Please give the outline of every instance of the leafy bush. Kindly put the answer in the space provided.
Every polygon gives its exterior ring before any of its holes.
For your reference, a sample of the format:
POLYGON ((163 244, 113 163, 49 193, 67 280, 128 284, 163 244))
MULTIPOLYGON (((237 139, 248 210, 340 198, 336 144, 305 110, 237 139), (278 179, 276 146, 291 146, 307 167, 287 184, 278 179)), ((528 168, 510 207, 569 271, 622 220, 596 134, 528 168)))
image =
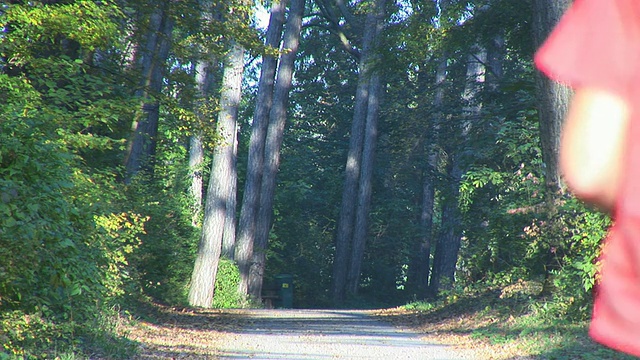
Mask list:
POLYGON ((180 182, 182 175, 178 170, 159 164, 156 168, 155 177, 163 180, 152 181, 151 176, 143 175, 137 176, 127 188, 127 201, 135 211, 148 217, 145 227, 145 233, 141 237, 140 247, 130 257, 136 272, 137 280, 142 291, 155 300, 167 304, 186 304, 186 287, 191 274, 199 237, 199 229, 191 225, 190 203, 187 198, 186 186, 180 182))
POLYGON ((100 336, 118 338, 104 323, 102 315, 130 289, 132 272, 128 259, 139 245, 139 235, 144 232, 146 218, 130 211, 115 177, 116 169, 100 167, 95 160, 118 151, 117 133, 111 131, 127 113, 130 102, 123 98, 123 88, 90 63, 92 53, 112 42, 118 31, 112 6, 82 1, 49 6, 33 3, 7 5, 0 14, 0 23, 11 24, 3 34, 0 44, 4 60, 0 77, 0 217, 0 336, 4 352, 29 358, 54 357, 60 352, 73 351, 78 347, 90 347, 100 336))
POLYGON ((237 308, 241 306, 242 297, 238 293, 237 289, 240 281, 240 274, 237 265, 232 261, 227 259, 221 258, 218 266, 218 270, 216 278, 214 298, 213 299, 213 308, 237 308))
POLYGON ((598 269, 598 259, 601 249, 601 245, 611 221, 606 214, 587 209, 575 199, 565 205, 566 211, 570 212, 564 229, 571 229, 570 240, 566 246, 566 250, 560 259, 561 267, 552 271, 554 290, 552 303, 546 305, 547 311, 550 315, 580 319, 587 318, 590 314, 592 299, 591 291, 595 283, 598 269))
POLYGON ((129 275, 127 256, 139 245, 138 235, 143 232, 144 218, 132 213, 114 212, 114 191, 107 190, 113 183, 98 175, 91 176, 78 166, 77 157, 55 142, 46 138, 46 125, 35 118, 12 117, 0 124, 0 198, 0 213, 2 217, 0 229, 0 310, 5 316, 0 331, 9 337, 4 350, 19 354, 23 353, 32 355, 51 344, 73 346, 77 343, 76 335, 89 327, 103 308, 124 294, 124 287, 129 275))
POLYGON ((38 357, 46 357, 47 353, 47 349, 57 349, 57 351, 64 351, 69 349, 71 345, 62 340, 71 338, 73 334, 73 326, 56 325, 37 313, 33 314, 27 314, 19 310, 2 313, 0 317, 0 343, 4 344, 0 350, 10 355, 15 357, 28 355, 38 357))

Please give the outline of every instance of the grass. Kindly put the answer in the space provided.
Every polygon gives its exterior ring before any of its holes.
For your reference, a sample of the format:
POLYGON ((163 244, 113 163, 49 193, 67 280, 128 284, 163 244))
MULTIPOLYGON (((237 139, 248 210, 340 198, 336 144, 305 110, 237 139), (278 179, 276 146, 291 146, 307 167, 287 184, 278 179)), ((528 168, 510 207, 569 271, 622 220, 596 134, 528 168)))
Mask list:
POLYGON ((517 294, 513 296, 504 296, 504 289, 492 288, 479 292, 450 295, 436 302, 416 302, 398 308, 379 311, 379 316, 396 324, 409 327, 424 333, 427 339, 452 345, 473 358, 504 360, 528 359, 540 359, 571 360, 577 359, 592 360, 601 359, 624 360, 637 358, 610 350, 590 340, 587 333, 588 321, 572 321, 552 316, 539 305, 545 300, 525 294, 517 294))

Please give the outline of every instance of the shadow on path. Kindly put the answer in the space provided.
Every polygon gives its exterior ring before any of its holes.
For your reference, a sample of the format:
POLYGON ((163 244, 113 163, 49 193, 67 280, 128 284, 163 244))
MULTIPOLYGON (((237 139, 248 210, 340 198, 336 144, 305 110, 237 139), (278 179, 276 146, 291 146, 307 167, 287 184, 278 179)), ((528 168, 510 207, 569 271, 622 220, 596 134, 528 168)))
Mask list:
POLYGON ((444 345, 429 343, 422 340, 418 334, 410 331, 396 328, 367 315, 365 311, 335 310, 248 310, 245 326, 229 335, 228 342, 221 345, 219 356, 223 359, 320 359, 326 358, 339 359, 462 359, 460 355, 455 354, 444 345))
POLYGON ((405 359, 448 360, 465 359, 447 346, 424 341, 419 334, 406 329, 402 329, 377 319, 367 311, 347 310, 200 310, 158 308, 144 317, 132 332, 130 338, 140 343, 140 354, 136 359, 295 359, 299 360, 322 359, 405 359))

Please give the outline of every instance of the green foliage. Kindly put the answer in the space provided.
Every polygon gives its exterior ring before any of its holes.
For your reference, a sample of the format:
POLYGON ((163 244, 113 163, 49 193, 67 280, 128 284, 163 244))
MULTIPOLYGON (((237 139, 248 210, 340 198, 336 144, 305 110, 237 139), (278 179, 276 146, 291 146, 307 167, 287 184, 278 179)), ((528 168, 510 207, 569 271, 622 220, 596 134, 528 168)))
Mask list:
POLYGON ((141 243, 140 236, 145 233, 144 225, 149 218, 144 218, 137 214, 131 214, 125 213, 115 214, 110 214, 97 216, 93 217, 100 235, 95 238, 97 244, 101 245, 101 252, 105 254, 108 262, 108 266, 105 276, 105 289, 112 296, 121 296, 125 294, 125 290, 132 279, 128 271, 129 258, 134 251, 138 249, 141 243), (114 239, 110 242, 99 241, 102 239, 114 239))
MULTIPOLYGON (((605 214, 588 209, 579 201, 572 199, 562 206, 560 211, 567 213, 561 221, 562 232, 570 236, 560 237, 567 240, 559 244, 553 243, 554 251, 557 255, 557 262, 558 266, 551 270, 552 296, 548 302, 542 305, 543 312, 552 317, 586 319, 591 314, 592 296, 592 291, 596 278, 599 265, 598 261, 602 242, 611 223, 610 218, 605 214)), ((548 235, 553 236, 553 232, 548 235)))
POLYGON ((61 6, 49 6, 33 3, 26 5, 11 5, 3 15, 3 24, 10 24, 11 41, 2 41, 0 49, 3 55, 10 55, 10 64, 14 66, 29 65, 34 59, 53 54, 70 56, 77 55, 77 50, 91 51, 113 45, 119 32, 119 28, 113 17, 120 14, 117 6, 107 1, 100 4, 90 1, 75 1, 61 6))
POLYGON ((12 318, 19 317, 27 324, 11 335, 8 351, 29 353, 46 345, 41 341, 62 342, 69 346, 77 344, 76 335, 99 314, 102 308, 124 294, 124 285, 129 280, 127 258, 139 244, 137 236, 142 233, 145 219, 133 213, 115 212, 118 197, 113 177, 109 178, 98 173, 91 175, 65 146, 62 138, 58 138, 45 131, 50 124, 41 120, 37 111, 30 111, 28 116, 18 116, 24 111, 15 111, 0 124, 0 164, 0 184, 2 223, 0 230, 0 271, 3 275, 0 279, 0 311, 13 311, 12 318), (33 317, 35 326, 27 326, 33 317))
POLYGON ((154 181, 143 175, 136 177, 127 189, 128 200, 133 209, 137 212, 146 215, 149 219, 145 226, 145 233, 141 237, 141 243, 139 249, 130 257, 136 271, 136 276, 144 293, 163 303, 174 304, 186 304, 186 286, 191 274, 199 233, 191 224, 190 204, 185 184, 179 180, 188 178, 180 176, 174 172, 175 168, 168 166, 156 166, 156 175, 163 181, 154 181))
POLYGON ((27 314, 21 311, 3 312, 0 316, 0 342, 2 346, 0 350, 0 359, 43 359, 60 358, 77 359, 86 358, 83 352, 99 358, 122 359, 129 359, 136 353, 136 344, 122 337, 124 328, 130 320, 112 309, 104 309, 90 322, 89 326, 79 326, 75 323, 55 323, 41 313, 27 314))
POLYGON ((26 357, 52 357, 58 352, 92 347, 102 338, 111 337, 116 343, 118 337, 109 327, 98 325, 110 306, 132 292, 133 281, 129 258, 139 245, 139 235, 144 232, 145 217, 130 211, 123 203, 124 196, 117 183, 114 169, 97 169, 102 157, 119 149, 118 133, 114 129, 122 118, 131 113, 119 84, 91 66, 93 54, 112 41, 117 32, 112 16, 117 12, 111 4, 98 5, 93 2, 80 1, 58 6, 49 6, 33 3, 4 7, 0 22, 7 26, 0 43, 3 60, 0 78, 0 218, 0 312, 4 351, 26 357))
POLYGON ((239 308, 242 304, 242 298, 237 291, 240 280, 240 274, 237 265, 229 259, 221 258, 218 267, 215 286, 215 291, 212 306, 214 308, 239 308))
POLYGON ((53 349, 58 348, 59 351, 64 351, 69 349, 69 344, 65 344, 56 339, 71 338, 73 333, 73 327, 69 326, 57 326, 46 319, 40 314, 35 314, 29 315, 17 310, 16 311, 4 312, 0 319, 0 341, 3 345, 1 351, 12 356, 16 357, 28 355, 36 357, 47 357, 47 349, 53 349), (23 349, 40 349, 40 354, 28 353, 23 349))
POLYGON ((558 287, 569 278, 575 278, 567 288, 581 288, 586 292, 590 292, 594 285, 598 264, 597 260, 600 253, 601 245, 606 233, 606 229, 610 226, 611 222, 610 218, 605 214, 584 208, 583 204, 575 202, 567 203, 567 207, 575 209, 574 212, 577 216, 569 218, 568 228, 572 229, 573 235, 571 238, 570 251, 564 257, 564 268, 556 273, 558 274, 556 285, 558 287), (575 282, 582 285, 577 287, 575 282))

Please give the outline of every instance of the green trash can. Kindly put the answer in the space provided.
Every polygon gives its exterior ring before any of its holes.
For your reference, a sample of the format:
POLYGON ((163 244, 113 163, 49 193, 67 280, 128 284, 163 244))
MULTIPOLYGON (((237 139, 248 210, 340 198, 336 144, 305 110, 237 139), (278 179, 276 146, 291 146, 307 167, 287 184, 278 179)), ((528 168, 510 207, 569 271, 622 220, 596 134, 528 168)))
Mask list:
POLYGON ((283 308, 293 308, 293 276, 288 274, 280 274, 275 277, 278 288, 279 289, 280 297, 279 305, 283 308))

